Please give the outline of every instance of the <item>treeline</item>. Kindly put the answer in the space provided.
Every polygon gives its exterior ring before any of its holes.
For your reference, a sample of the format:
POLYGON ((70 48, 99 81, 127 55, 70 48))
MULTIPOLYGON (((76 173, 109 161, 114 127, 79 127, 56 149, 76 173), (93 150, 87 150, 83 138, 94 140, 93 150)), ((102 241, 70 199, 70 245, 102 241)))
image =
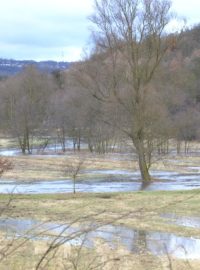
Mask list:
POLYGON ((36 141, 40 141, 42 149, 54 138, 61 146, 64 152, 66 149, 66 143, 69 138, 73 143, 74 150, 80 150, 82 142, 87 143, 90 151, 104 152, 112 148, 116 138, 114 129, 101 121, 101 107, 93 98, 90 94, 78 86, 72 70, 60 71, 56 71, 51 74, 43 73, 37 70, 35 66, 28 66, 23 72, 0 82, 0 95, 1 133, 5 135, 10 135, 17 138, 19 146, 23 153, 31 153, 36 141))

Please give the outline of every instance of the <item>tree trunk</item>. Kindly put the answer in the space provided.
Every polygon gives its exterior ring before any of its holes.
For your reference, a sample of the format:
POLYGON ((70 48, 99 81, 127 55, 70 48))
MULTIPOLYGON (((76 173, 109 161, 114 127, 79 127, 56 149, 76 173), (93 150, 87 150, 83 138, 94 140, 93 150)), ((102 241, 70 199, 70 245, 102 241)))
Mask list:
POLYGON ((181 141, 177 141, 177 154, 180 154, 181 150, 181 141))
POLYGON ((78 134, 77 143, 77 147, 78 151, 80 151, 81 145, 81 140, 80 131, 78 134))
POLYGON ((26 129, 26 135, 25 133, 26 139, 26 147, 29 155, 30 153, 31 155, 32 150, 31 152, 30 141, 29 130, 27 126, 26 129))
POLYGON ((137 142, 134 142, 137 152, 139 161, 139 170, 140 168, 141 177, 143 181, 151 181, 151 176, 150 176, 148 167, 145 156, 144 142, 138 139, 137 142))
POLYGON ((74 176, 73 177, 73 192, 75 195, 76 191, 76 180, 74 176))
POLYGON ((143 181, 151 181, 151 176, 150 176, 148 168, 145 160, 144 155, 143 153, 138 153, 139 161, 139 165, 141 176, 143 181))

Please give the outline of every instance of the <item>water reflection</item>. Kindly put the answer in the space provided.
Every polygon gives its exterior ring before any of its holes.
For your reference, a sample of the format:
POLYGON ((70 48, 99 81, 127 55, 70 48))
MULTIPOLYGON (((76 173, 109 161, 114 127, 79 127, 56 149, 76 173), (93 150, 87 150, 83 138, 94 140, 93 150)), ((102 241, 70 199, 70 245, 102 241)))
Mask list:
POLYGON ((101 227, 95 226, 84 228, 85 231, 89 231, 86 235, 77 227, 72 227, 67 224, 62 225, 51 223, 41 223, 34 220, 6 219, 7 220, 0 219, 0 231, 6 231, 8 235, 14 233, 20 236, 27 236, 31 235, 31 239, 41 239, 46 240, 51 238, 46 236, 51 232, 63 235, 58 238, 59 242, 63 241, 63 243, 80 244, 84 239, 84 246, 93 247, 95 239, 98 238, 102 239, 109 243, 113 248, 117 248, 117 246, 123 246, 131 252, 134 253, 149 252, 155 255, 161 255, 168 254, 177 258, 190 259, 200 259, 200 239, 189 237, 181 237, 171 233, 155 232, 140 230, 134 230, 121 226, 106 225, 101 227), (42 230, 46 233, 42 238, 42 234, 34 234, 38 229, 42 230))
POLYGON ((170 213, 166 213, 168 214, 162 214, 161 217, 166 218, 167 222, 172 223, 170 224, 174 224, 186 227, 196 228, 200 228, 200 217, 193 217, 177 216, 176 214, 170 213))
POLYGON ((141 191, 148 190, 148 189, 151 184, 151 182, 143 181, 142 182, 140 188, 141 191))

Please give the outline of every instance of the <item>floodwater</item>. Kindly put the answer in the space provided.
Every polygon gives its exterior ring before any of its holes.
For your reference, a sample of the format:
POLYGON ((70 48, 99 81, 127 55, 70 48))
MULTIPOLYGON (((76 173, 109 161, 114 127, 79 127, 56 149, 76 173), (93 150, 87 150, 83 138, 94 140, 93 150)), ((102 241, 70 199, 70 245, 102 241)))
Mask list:
MULTIPOLYGON (((123 170, 87 170, 82 174, 85 174, 84 180, 80 181, 76 180, 76 192, 117 192, 138 191, 143 190, 147 191, 170 190, 188 190, 200 188, 200 173, 199 175, 200 166, 193 167, 189 164, 188 173, 180 173, 172 171, 151 171, 151 176, 157 180, 150 183, 142 183, 139 171, 123 170)), ((72 192, 73 184, 72 180, 59 180, 57 179, 48 181, 40 179, 36 182, 16 181, 15 178, 11 181, 0 179, 0 193, 23 193, 27 194, 50 193, 68 193, 72 192)), ((21 152, 17 149, 5 149, 0 151, 0 155, 5 156, 12 156, 21 155, 21 152)), ((60 150, 56 147, 50 144, 46 149, 53 153, 51 154, 41 155, 47 157, 60 157, 60 155, 52 150, 60 150)), ((33 152, 35 156, 40 156, 35 149, 33 152)), ((72 147, 72 144, 69 140, 68 144, 68 148, 72 147)))
MULTIPOLYGON (((45 153, 49 151, 53 152, 52 156, 56 156, 58 155, 58 151, 62 151, 62 148, 60 144, 49 144, 44 150, 37 148, 32 149, 32 153, 31 154, 35 155, 50 156, 52 155, 45 155, 45 153)), ((0 156, 14 156, 23 155, 22 151, 18 148, 11 148, 9 149, 5 148, 0 150, 0 156)), ((67 140, 66 143, 66 150, 73 150, 73 144, 72 140, 67 140)), ((83 143, 81 143, 81 149, 87 149, 87 144, 83 143)))
POLYGON ((18 149, 2 149, 4 150, 0 150, 0 155, 3 156, 16 156, 22 154, 20 150, 18 149))
POLYGON ((177 214, 171 213, 165 213, 167 214, 162 214, 161 217, 165 218, 168 223, 173 224, 174 224, 186 227, 195 228, 200 229, 200 217, 193 217, 179 216, 175 215, 177 214))
MULTIPOLYGON (((153 181, 149 183, 142 183, 140 179, 140 174, 138 171, 134 172, 123 170, 103 170, 95 171, 91 170, 90 172, 86 170, 85 180, 80 181, 76 180, 76 192, 94 192, 98 193, 103 192, 128 192, 144 190, 144 191, 175 190, 188 190, 200 188, 200 176, 197 174, 179 174, 174 172, 166 171, 152 171, 151 173, 153 177, 157 179, 157 181, 153 181), (89 174, 91 173, 90 180, 86 180, 89 174)), ((40 180, 32 182, 25 182, 20 181, 0 179, 0 193, 9 193, 30 194, 53 193, 71 193, 73 190, 73 181, 69 180, 54 180, 48 181, 40 180)))
POLYGON ((76 244, 74 245, 81 244, 84 240, 84 245, 88 247, 93 247, 95 244, 95 239, 101 239, 107 242, 112 248, 123 247, 133 253, 149 252, 155 255, 163 255, 167 254, 176 258, 189 259, 200 259, 200 238, 184 237, 169 233, 145 231, 132 229, 122 226, 104 225, 102 226, 92 225, 83 229, 88 232, 85 234, 79 227, 72 227, 67 224, 41 223, 37 221, 25 219, 26 220, 14 219, 4 219, 0 218, 0 230, 6 232, 7 237, 24 237, 37 240, 46 240, 50 241, 56 239, 52 235, 52 233, 60 236, 55 237, 59 243, 66 244, 64 243, 76 244))

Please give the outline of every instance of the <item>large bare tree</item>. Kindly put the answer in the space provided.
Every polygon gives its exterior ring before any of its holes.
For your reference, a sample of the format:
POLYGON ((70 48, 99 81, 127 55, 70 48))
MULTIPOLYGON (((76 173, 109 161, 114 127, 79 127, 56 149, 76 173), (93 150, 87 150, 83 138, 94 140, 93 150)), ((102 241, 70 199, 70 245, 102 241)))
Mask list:
POLYGON ((139 165, 142 179, 145 181, 151 180, 147 155, 147 141, 151 127, 151 122, 148 113, 149 109, 148 105, 149 103, 148 98, 151 94, 153 88, 152 83, 155 73, 170 46, 174 46, 175 38, 171 35, 166 35, 164 31, 170 20, 171 16, 170 10, 171 2, 167 0, 95 0, 95 11, 91 19, 95 26, 93 33, 95 44, 95 51, 89 60, 85 63, 81 73, 84 74, 84 86, 88 88, 92 91, 92 95, 101 102, 109 104, 116 103, 116 109, 115 113, 123 113, 123 118, 120 123, 120 116, 114 121, 115 125, 121 123, 120 127, 131 139, 138 155, 139 165))

